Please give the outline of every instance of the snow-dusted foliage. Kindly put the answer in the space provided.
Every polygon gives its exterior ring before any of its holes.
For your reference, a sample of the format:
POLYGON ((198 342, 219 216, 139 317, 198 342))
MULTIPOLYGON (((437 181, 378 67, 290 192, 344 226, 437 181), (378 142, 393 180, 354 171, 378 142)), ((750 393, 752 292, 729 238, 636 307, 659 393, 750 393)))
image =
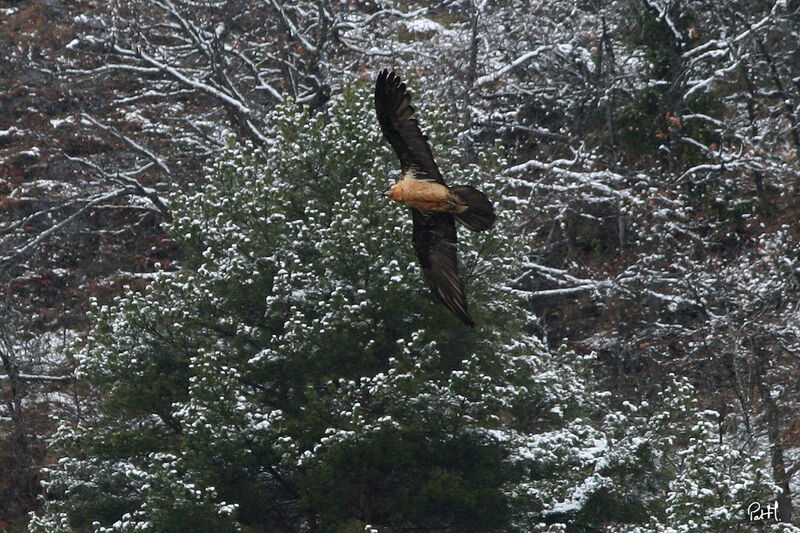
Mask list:
POLYGON ((658 473, 667 475, 664 493, 658 495, 660 512, 651 515, 646 526, 631 528, 631 531, 656 531, 662 533, 676 533, 761 530, 765 526, 775 531, 797 532, 797 528, 778 521, 773 514, 770 520, 753 522, 748 512, 749 504, 774 505, 782 490, 772 481, 766 467, 766 454, 740 447, 735 439, 725 438, 720 433, 720 414, 715 411, 704 411, 698 405, 696 388, 685 379, 670 375, 666 386, 657 399, 657 405, 626 406, 631 412, 618 418, 615 414, 609 415, 633 430, 627 429, 628 436, 621 441, 622 445, 650 449, 662 470, 658 473))
MULTIPOLYGON (((185 246, 187 257, 182 271, 161 273, 145 293, 130 292, 112 307, 96 306, 93 327, 78 357, 80 375, 103 389, 98 418, 81 425, 63 425, 56 438, 68 455, 48 471, 48 502, 31 524, 32 531, 352 531, 427 528, 448 531, 557 531, 566 528, 611 528, 627 523, 647 524, 658 508, 671 467, 657 461, 673 443, 647 428, 655 422, 625 410, 600 418, 607 396, 593 391, 586 360, 567 350, 552 352, 523 330, 531 318, 514 305, 515 293, 507 287, 525 253, 525 239, 515 232, 517 213, 501 206, 499 223, 490 234, 461 238, 462 266, 478 330, 467 330, 432 298, 420 276, 411 250, 409 216, 379 194, 396 173, 394 158, 372 119, 370 90, 362 87, 337 98, 327 119, 288 102, 274 114, 274 144, 267 152, 234 143, 208 171, 207 184, 175 199, 170 233, 185 246)), ((454 182, 472 182, 497 195, 495 162, 464 166, 444 131, 448 124, 430 119, 444 173, 454 182)), ((686 462, 700 453, 689 447, 686 462)))

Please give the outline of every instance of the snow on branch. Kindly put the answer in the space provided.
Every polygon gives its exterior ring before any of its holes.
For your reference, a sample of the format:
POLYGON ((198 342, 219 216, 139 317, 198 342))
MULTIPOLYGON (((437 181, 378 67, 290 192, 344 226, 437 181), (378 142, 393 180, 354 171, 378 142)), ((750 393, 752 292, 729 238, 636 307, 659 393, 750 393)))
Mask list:
POLYGON ((245 103, 216 88, 211 85, 186 76, 173 67, 162 62, 140 49, 135 50, 122 47, 116 44, 113 47, 114 51, 124 56, 138 58, 152 65, 159 70, 169 75, 176 80, 185 85, 196 89, 222 101, 232 107, 239 113, 247 117, 252 117, 252 110, 245 103))
POLYGON ((300 32, 295 24, 290 19, 281 5, 280 6, 276 0, 269 0, 269 2, 279 14, 290 33, 303 47, 306 51, 312 54, 317 54, 317 47, 308 41, 300 32))
POLYGON ((759 31, 771 21, 779 8, 786 5, 785 0, 777 0, 773 6, 769 14, 765 16, 759 21, 751 26, 746 30, 734 37, 734 41, 738 42, 759 31))
POLYGON ((167 176, 171 176, 172 172, 167 166, 162 159, 157 156, 151 151, 141 145, 129 137, 124 135, 112 126, 107 126, 102 124, 88 114, 83 114, 83 119, 91 124, 121 140, 138 152, 144 155, 160 168, 167 176))
POLYGON ((714 81, 719 80, 739 68, 740 62, 737 60, 730 65, 722 69, 718 69, 713 71, 712 75, 702 80, 691 80, 686 83, 692 87, 686 91, 684 98, 688 100, 695 92, 708 89, 714 81))
POLYGON ((581 285, 583 286, 578 286, 554 289, 547 289, 528 292, 528 295, 534 297, 539 297, 558 296, 585 292, 597 289, 597 287, 593 285, 581 285))
MULTIPOLYGON (((74 376, 55 376, 35 374, 25 374, 21 373, 16 376, 16 378, 22 381, 31 382, 68 382, 74 379, 74 376)), ((8 381, 12 381, 12 377, 8 375, 0 375, 0 382, 8 381)))
POLYGON ((74 157, 64 154, 67 160, 79 163, 89 168, 93 171, 100 177, 108 181, 119 184, 125 187, 141 196, 150 200, 159 214, 169 218, 169 210, 164 199, 162 199, 156 190, 149 187, 145 187, 137 180, 133 176, 141 173, 149 169, 153 163, 149 163, 132 171, 111 173, 106 171, 99 166, 92 162, 82 158, 74 157))
POLYGON ((578 278, 569 274, 564 270, 549 267, 533 262, 527 262, 522 265, 527 271, 513 283, 516 284, 524 279, 534 273, 545 279, 562 286, 552 289, 546 289, 531 291, 524 291, 527 296, 538 297, 544 297, 565 295, 597 290, 609 283, 605 281, 601 282, 593 280, 578 278))
POLYGON ((86 199, 84 205, 69 216, 40 233, 34 238, 11 250, 0 258, 0 268, 4 267, 23 255, 32 251, 41 243, 67 226, 84 213, 96 206, 114 199, 129 195, 136 190, 132 187, 126 187, 98 195, 90 199, 86 199))
POLYGON ((503 75, 524 63, 541 54, 542 52, 551 48, 551 46, 542 45, 533 50, 525 53, 507 65, 496 71, 490 74, 482 76, 476 79, 475 84, 476 87, 490 83, 496 80, 503 75))
POLYGON ((151 3, 158 6, 175 19, 183 30, 191 39, 194 43, 196 48, 200 50, 206 57, 213 61, 214 52, 210 49, 208 40, 201 37, 204 32, 185 17, 181 15, 178 9, 168 0, 150 0, 151 3))
POLYGON ((683 38, 680 32, 675 25, 668 13, 666 8, 662 8, 656 1, 652 0, 647 0, 646 4, 657 13, 657 17, 665 22, 675 37, 678 42, 682 42, 683 38))
POLYGON ((571 275, 565 270, 549 267, 533 262, 527 262, 523 264, 524 268, 532 269, 536 270, 545 275, 552 280, 561 282, 565 280, 577 284, 588 287, 595 287, 599 285, 599 282, 592 280, 578 278, 571 275))
MULTIPOLYGON (((615 189, 606 183, 621 183, 625 182, 625 177, 609 170, 591 171, 586 172, 569 170, 558 165, 563 164, 574 164, 577 160, 577 154, 575 160, 571 161, 561 160, 547 163, 533 159, 506 169, 502 174, 507 175, 521 174, 535 170, 539 170, 548 172, 558 176, 568 178, 597 190, 609 197, 617 197, 637 203, 644 203, 641 199, 634 196, 627 190, 621 190, 615 189)), ((522 180, 529 183, 529 180, 522 180)))
POLYGON ((85 75, 95 75, 103 72, 126 71, 136 72, 142 74, 157 74, 161 72, 161 69, 154 67, 146 67, 138 65, 122 64, 114 63, 110 63, 98 67, 89 69, 75 68, 69 68, 64 71, 66 74, 85 75))
POLYGON ((396 9, 382 9, 377 11, 369 16, 360 23, 363 25, 368 25, 374 21, 381 17, 390 16, 403 19, 413 19, 419 16, 421 16, 427 13, 429 9, 428 7, 424 7, 417 10, 408 12, 407 13, 396 9))
POLYGON ((708 56, 715 57, 719 57, 720 53, 728 53, 729 45, 726 41, 719 39, 713 39, 703 44, 690 49, 683 53, 682 57, 685 59, 700 59, 708 56))

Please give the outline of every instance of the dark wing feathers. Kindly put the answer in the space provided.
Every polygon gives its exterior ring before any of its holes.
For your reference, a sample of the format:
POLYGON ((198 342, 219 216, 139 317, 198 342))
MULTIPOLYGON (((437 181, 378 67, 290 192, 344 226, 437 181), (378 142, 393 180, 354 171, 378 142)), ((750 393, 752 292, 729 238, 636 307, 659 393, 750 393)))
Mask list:
POLYGON ((375 90, 375 104, 377 116, 382 132, 395 151, 400 161, 403 172, 413 169, 417 175, 416 179, 433 181, 444 184, 444 181, 435 162, 432 151, 427 138, 421 131, 417 120, 413 117, 414 109, 410 103, 410 94, 406 91, 406 86, 395 73, 384 69, 377 78, 375 90))
POLYGON ((451 214, 439 212, 425 212, 412 208, 413 226, 413 245, 425 277, 436 296, 465 324, 474 327, 475 323, 468 312, 464 287, 458 274, 456 245, 457 241, 455 221, 451 214))

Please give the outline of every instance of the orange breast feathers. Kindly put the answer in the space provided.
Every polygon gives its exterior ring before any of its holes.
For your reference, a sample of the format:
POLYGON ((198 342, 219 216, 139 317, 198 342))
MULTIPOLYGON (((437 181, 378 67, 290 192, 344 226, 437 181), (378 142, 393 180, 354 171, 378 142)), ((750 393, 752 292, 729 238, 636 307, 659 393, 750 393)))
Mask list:
POLYGON ((439 183, 419 181, 411 179, 402 179, 394 185, 386 195, 395 201, 422 210, 431 211, 454 212, 461 203, 459 198, 452 194, 447 187, 439 183))

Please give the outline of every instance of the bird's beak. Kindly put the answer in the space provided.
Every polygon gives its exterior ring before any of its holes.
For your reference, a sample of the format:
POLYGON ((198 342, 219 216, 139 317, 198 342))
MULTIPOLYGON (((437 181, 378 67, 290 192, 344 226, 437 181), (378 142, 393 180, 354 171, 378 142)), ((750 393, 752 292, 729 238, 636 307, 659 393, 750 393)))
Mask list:
POLYGON ((391 185, 390 187, 388 187, 381 193, 381 197, 382 196, 388 197, 392 189, 391 185))

